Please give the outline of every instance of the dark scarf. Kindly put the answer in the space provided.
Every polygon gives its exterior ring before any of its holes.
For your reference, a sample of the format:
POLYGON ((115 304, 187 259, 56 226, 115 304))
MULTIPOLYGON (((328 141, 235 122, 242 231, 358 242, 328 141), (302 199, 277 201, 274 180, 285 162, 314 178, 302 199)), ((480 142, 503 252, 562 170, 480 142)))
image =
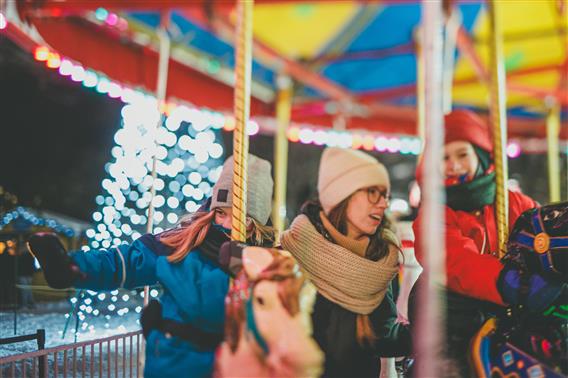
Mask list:
POLYGON ((230 241, 230 237, 224 232, 219 228, 212 225, 209 229, 205 238, 201 244, 197 247, 204 256, 219 266, 219 251, 224 242, 230 241))
MULTIPOLYGON (((216 224, 212 224, 203 242, 197 248, 204 257, 212 262, 228 274, 233 277, 242 269, 242 250, 247 246, 254 246, 258 244, 253 240, 249 238, 245 243, 235 242, 231 242, 230 235, 231 230, 226 229, 216 224)), ((273 242, 267 239, 260 247, 273 248, 273 242)))
POLYGON ((489 153, 476 146, 473 146, 479 158, 479 163, 475 177, 472 181, 446 187, 446 204, 454 210, 458 210, 470 212, 480 209, 485 206, 493 204, 495 200, 496 188, 495 177, 495 173, 492 169, 490 157, 489 153))

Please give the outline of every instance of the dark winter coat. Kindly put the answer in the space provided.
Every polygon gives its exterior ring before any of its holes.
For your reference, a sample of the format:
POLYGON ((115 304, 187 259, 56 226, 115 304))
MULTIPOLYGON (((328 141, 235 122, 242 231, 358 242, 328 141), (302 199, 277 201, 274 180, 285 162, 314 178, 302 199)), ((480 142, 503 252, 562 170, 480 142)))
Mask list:
MULTIPOLYGON (((397 316, 396 306, 393 300, 392 288, 389 288, 382 302, 369 316, 370 321, 377 338, 376 342, 371 345, 360 346, 356 337, 356 322, 357 314, 346 309, 335 303, 330 301, 318 292, 312 316, 313 336, 325 355, 324 377, 378 377, 380 373, 380 357, 404 356, 410 354, 412 344, 409 329, 405 326, 396 322, 397 316)), ((304 208, 304 212, 319 232, 331 241, 319 219, 319 211, 315 209, 304 208)))

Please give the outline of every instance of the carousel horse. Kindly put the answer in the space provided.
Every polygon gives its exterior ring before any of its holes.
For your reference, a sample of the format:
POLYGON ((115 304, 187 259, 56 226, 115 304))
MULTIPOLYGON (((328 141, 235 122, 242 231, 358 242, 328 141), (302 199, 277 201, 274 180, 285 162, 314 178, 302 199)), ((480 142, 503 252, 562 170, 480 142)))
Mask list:
POLYGON ((323 362, 323 354, 309 334, 309 313, 305 310, 304 291, 309 290, 295 260, 285 251, 272 250, 258 247, 246 247, 242 252, 242 268, 235 278, 226 299, 225 339, 216 352, 215 376, 268 377, 316 377, 321 374, 323 362))
POLYGON ((478 377, 564 377, 568 375, 568 302, 567 298, 568 268, 568 203, 564 202, 528 210, 519 217, 509 237, 505 262, 516 264, 526 274, 539 274, 558 281, 562 288, 560 294, 550 306, 541 312, 532 312, 520 306, 512 306, 504 317, 489 319, 481 328, 472 341, 471 356, 478 377))

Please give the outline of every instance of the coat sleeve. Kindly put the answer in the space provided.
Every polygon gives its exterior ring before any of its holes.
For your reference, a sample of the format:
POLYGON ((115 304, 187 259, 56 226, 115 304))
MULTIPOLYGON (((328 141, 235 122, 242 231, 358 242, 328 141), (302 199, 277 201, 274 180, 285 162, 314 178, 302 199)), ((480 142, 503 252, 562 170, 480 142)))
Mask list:
POLYGON ((155 235, 145 234, 131 244, 125 244, 106 250, 93 250, 86 252, 78 251, 71 254, 73 260, 86 277, 75 283, 75 287, 96 290, 113 290, 119 288, 133 288, 157 283, 156 268, 156 260, 161 256, 169 254, 169 249, 160 243, 155 235))
MULTIPOLYGON (((503 266, 499 260, 491 255, 480 253, 473 239, 463 234, 458 225, 455 213, 450 209, 446 207, 446 228, 445 232, 446 252, 446 273, 447 287, 451 290, 460 294, 483 300, 490 301, 497 304, 504 305, 501 297, 497 289, 497 280, 503 266)), ((413 226, 416 240, 415 247, 416 256, 421 265, 424 265, 424 252, 420 232, 421 225, 423 221, 420 212, 413 226)))
POLYGON ((390 286, 387 293, 378 308, 372 313, 371 318, 372 324, 377 337, 375 344, 375 349, 377 356, 384 357, 397 357, 410 355, 412 348, 412 341, 410 332, 408 326, 396 322, 397 318, 397 310, 393 298, 392 289, 390 286))
POLYGON ((540 207, 538 203, 531 198, 521 193, 509 191, 509 230, 512 230, 516 221, 521 214, 525 211, 536 207, 540 207))

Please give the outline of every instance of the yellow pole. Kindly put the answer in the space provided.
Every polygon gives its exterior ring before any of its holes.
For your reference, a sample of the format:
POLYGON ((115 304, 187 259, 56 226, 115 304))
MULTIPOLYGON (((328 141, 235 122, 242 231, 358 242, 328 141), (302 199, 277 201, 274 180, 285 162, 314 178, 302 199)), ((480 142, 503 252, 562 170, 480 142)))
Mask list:
POLYGON ((508 235, 508 190, 507 186, 508 174, 507 156, 505 152, 506 144, 506 97, 505 90, 506 80, 502 48, 502 37, 498 17, 497 4, 497 0, 490 0, 487 4, 488 8, 491 34, 490 39, 490 111, 494 148, 494 152, 496 176, 496 204, 495 208, 496 214, 499 247, 498 254, 499 258, 503 257, 506 251, 505 246, 508 235))
POLYGON ((239 0, 237 4, 237 36, 235 52, 236 56, 234 101, 234 111, 236 126, 234 131, 233 140, 234 171, 233 186, 232 226, 231 239, 243 242, 246 241, 246 209, 247 175, 248 137, 246 129, 250 112, 250 97, 252 62, 252 23, 254 0, 239 0))
POLYGON ((285 225, 286 207, 287 162, 288 154, 288 141, 286 133, 290 121, 292 97, 292 89, 290 77, 281 76, 277 78, 278 92, 278 98, 276 111, 277 121, 277 130, 275 140, 274 154, 275 158, 275 194, 272 215, 273 225, 276 231, 276 243, 279 243, 280 237, 285 225))
POLYGON ((549 107, 546 121, 547 129, 547 143, 548 165, 549 187, 549 202, 560 202, 560 173, 559 144, 560 122, 560 108, 559 103, 555 102, 549 107))

